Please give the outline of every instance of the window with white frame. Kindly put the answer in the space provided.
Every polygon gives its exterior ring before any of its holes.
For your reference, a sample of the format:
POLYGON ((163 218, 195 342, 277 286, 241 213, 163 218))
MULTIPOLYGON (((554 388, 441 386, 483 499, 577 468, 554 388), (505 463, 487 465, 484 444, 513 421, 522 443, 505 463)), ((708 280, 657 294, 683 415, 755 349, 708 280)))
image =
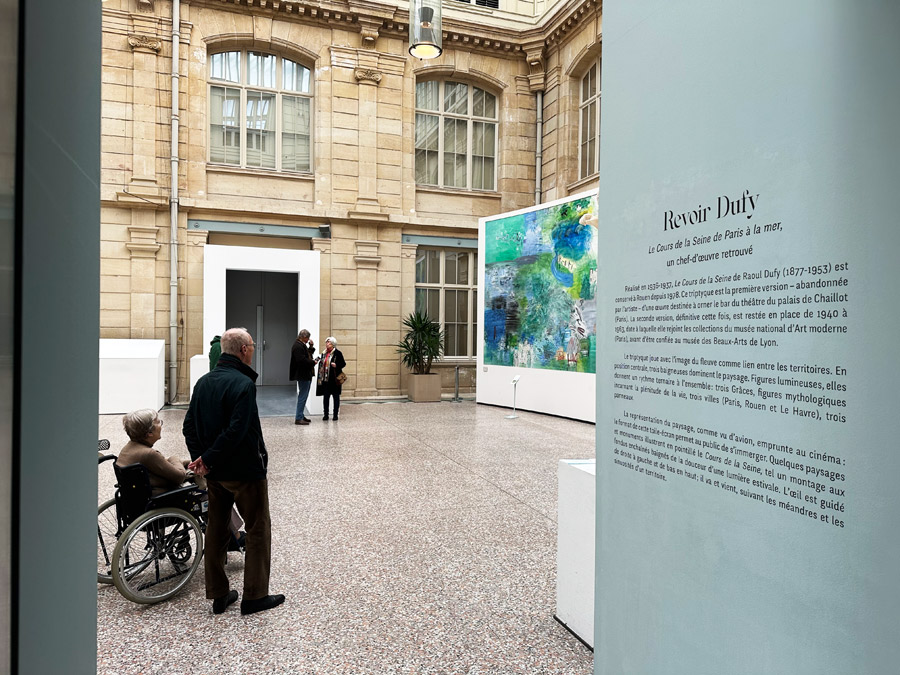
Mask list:
POLYGON ((312 168, 311 138, 312 122, 312 78, 310 69, 289 59, 255 51, 231 51, 211 54, 209 73, 210 128, 209 163, 295 172, 310 172, 312 168))
POLYGON ((415 172, 417 184, 476 190, 495 190, 496 177, 498 105, 496 96, 476 86, 458 82, 433 80, 416 83, 415 141, 415 172))
POLYGON ((477 267, 477 254, 473 251, 424 249, 418 248, 416 259, 415 310, 426 314, 438 322, 445 333, 444 356, 449 357, 475 357, 475 335, 477 296, 477 285, 475 279, 477 267))
POLYGON ((601 68, 599 59, 581 79, 581 86, 579 126, 579 178, 584 178, 597 173, 599 169, 599 139, 601 96, 600 78, 601 68))

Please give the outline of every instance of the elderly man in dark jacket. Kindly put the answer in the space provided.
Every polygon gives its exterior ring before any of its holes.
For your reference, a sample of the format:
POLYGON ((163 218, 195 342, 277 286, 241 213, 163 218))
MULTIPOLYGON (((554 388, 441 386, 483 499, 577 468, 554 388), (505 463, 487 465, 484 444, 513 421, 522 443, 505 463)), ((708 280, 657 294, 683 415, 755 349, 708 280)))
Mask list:
POLYGON ((238 598, 237 591, 230 590, 224 567, 229 540, 228 526, 232 505, 236 503, 246 524, 246 551, 241 614, 249 614, 275 607, 284 601, 284 595, 269 595, 271 549, 270 520, 266 477, 268 457, 263 439, 256 401, 256 373, 251 367, 255 344, 245 328, 231 328, 221 336, 222 354, 215 369, 197 380, 183 426, 183 433, 193 461, 188 467, 196 474, 207 477, 209 505, 204 557, 207 598, 213 599, 213 613, 220 614, 238 598))
POLYGON ((314 344, 310 337, 310 332, 306 329, 302 329, 291 349, 291 356, 289 372, 289 379, 297 381, 298 385, 298 395, 294 424, 299 425, 310 425, 310 420, 305 416, 304 411, 312 381, 316 361, 313 357, 315 350, 314 344))

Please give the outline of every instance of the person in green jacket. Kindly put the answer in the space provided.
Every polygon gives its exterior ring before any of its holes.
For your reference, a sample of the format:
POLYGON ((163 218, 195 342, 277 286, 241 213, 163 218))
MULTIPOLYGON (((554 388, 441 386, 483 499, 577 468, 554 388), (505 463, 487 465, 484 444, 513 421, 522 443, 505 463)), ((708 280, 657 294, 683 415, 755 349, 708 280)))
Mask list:
POLYGON ((221 354, 221 346, 220 344, 221 336, 217 335, 210 341, 209 360, 209 371, 214 370, 217 364, 221 354))

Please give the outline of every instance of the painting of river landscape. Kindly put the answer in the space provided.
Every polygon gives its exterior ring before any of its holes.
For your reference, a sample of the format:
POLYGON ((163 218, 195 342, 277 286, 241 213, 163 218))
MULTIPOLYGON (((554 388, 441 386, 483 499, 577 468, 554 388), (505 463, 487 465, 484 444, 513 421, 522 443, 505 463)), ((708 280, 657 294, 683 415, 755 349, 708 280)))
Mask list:
POLYGON ((485 222, 484 287, 484 364, 587 373, 596 373, 597 195, 585 195, 564 202, 485 222))

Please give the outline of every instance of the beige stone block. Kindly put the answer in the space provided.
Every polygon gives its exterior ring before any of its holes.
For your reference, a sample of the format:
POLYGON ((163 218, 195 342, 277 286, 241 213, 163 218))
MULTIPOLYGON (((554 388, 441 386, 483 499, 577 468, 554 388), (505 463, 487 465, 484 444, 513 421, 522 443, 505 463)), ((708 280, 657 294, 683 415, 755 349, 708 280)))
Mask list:
POLYGON ((106 328, 116 328, 129 326, 131 317, 129 311, 112 310, 100 311, 100 325, 101 329, 106 328))
POLYGON ((347 128, 334 128, 332 131, 332 143, 339 144, 358 145, 359 139, 359 133, 355 128, 351 129, 347 128))
MULTIPOLYGON (((131 69, 133 64, 133 56, 129 49, 127 52, 117 48, 102 48, 101 61, 104 66, 112 68, 122 68, 131 69)), ((121 38, 124 42, 124 38, 121 38)))
POLYGON ((354 300, 342 300, 332 299, 332 310, 333 316, 343 315, 355 315, 357 310, 357 302, 354 300))
POLYGON ((101 274, 111 276, 128 276, 131 272, 131 264, 128 259, 106 258, 101 258, 100 264, 101 274))
POLYGON ((355 269, 334 269, 332 272, 331 282, 333 286, 344 285, 351 285, 355 286, 357 283, 357 275, 355 269))
POLYGON ((364 289, 360 288, 358 289, 356 285, 334 285, 332 288, 332 297, 337 300, 353 300, 357 299, 359 293, 360 298, 364 289))
POLYGON ((400 305, 399 301, 377 300, 377 313, 380 315, 390 315, 395 316, 400 314, 400 305))
POLYGON ((130 310, 130 302, 131 296, 127 293, 100 293, 100 308, 101 312, 107 310, 114 310, 125 311, 130 310))
POLYGON ((401 152, 403 149, 403 140, 401 136, 382 133, 380 129, 377 140, 379 151, 379 153, 385 151, 395 151, 397 155, 402 156, 401 152))
MULTIPOLYGON (((354 82, 352 83, 344 81, 338 81, 336 80, 332 82, 332 95, 333 101, 343 98, 355 100, 358 100, 359 96, 359 86, 354 82)), ((336 73, 347 72, 342 69, 336 71, 336 73)))
POLYGON ((336 144, 332 146, 333 152, 333 161, 344 160, 349 160, 356 163, 359 157, 359 146, 340 144, 336 144))
POLYGON ((377 343, 380 347, 393 348, 400 340, 405 333, 405 328, 399 331, 381 330, 377 332, 377 343))
POLYGON ((336 112, 332 112, 331 118, 332 122, 332 129, 350 129, 355 130, 360 127, 361 117, 356 114, 351 114, 336 112))
POLYGON ((338 187, 349 186, 355 188, 356 184, 355 178, 360 174, 360 162, 337 159, 332 160, 332 169, 334 181, 334 185, 338 187), (342 182, 338 179, 349 177, 353 179, 352 183, 346 182, 342 182))
POLYGON ((131 337, 130 332, 130 328, 126 325, 122 326, 115 326, 105 327, 101 326, 100 331, 100 337, 108 339, 127 339, 131 337))

